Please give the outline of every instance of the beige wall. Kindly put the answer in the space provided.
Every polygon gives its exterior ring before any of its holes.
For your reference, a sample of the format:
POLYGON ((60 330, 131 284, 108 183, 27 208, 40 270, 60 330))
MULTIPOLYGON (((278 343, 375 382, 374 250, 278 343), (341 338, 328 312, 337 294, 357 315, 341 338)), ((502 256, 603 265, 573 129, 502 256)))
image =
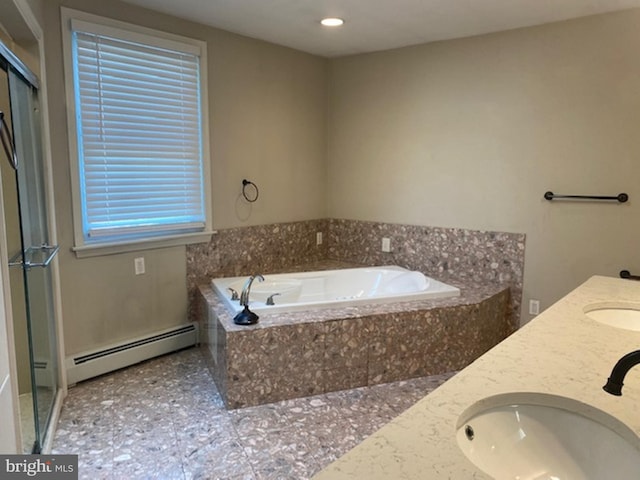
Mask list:
POLYGON ((211 154, 214 228, 218 228, 320 218, 326 216, 325 170, 327 61, 320 58, 151 12, 116 1, 88 0, 48 0, 42 3, 45 22, 45 50, 51 129, 54 183, 58 236, 61 245, 60 262, 64 333, 67 355, 185 322, 187 314, 186 264, 184 247, 179 247, 77 260, 71 249, 73 241, 70 185, 59 5, 206 41, 208 50, 211 154), (248 178, 260 186, 260 200, 250 207, 238 201, 242 178, 248 178), (145 256, 147 272, 144 276, 134 276, 133 258, 145 256))
POLYGON ((525 29, 333 60, 330 64, 329 138, 328 155, 328 212, 331 217, 527 233, 524 297, 525 309, 530 298, 540 299, 544 309, 593 274, 616 276, 623 267, 640 274, 640 138, 638 128, 640 105, 640 9, 525 29), (630 194, 628 205, 547 202, 541 198, 546 190, 568 194, 630 194))
POLYGON ((536 297, 546 307, 593 274, 616 275, 622 267, 640 273, 638 210, 640 151, 636 125, 640 103, 640 59, 634 46, 640 45, 640 11, 621 12, 545 26, 332 60, 327 60, 148 11, 112 0, 47 0, 43 5, 57 224, 61 247, 60 262, 67 355, 181 323, 186 319, 185 248, 179 247, 78 260, 72 252, 72 217, 59 10, 62 5, 207 41, 209 52, 210 125, 214 228, 221 228, 331 217, 527 233, 524 304, 536 297), (550 203, 541 199, 546 189, 560 193, 629 194, 632 200, 627 205, 550 203), (239 199, 241 179, 249 178, 260 186, 260 200, 249 207, 239 199), (143 255, 146 260, 148 274, 135 277, 132 258, 143 255))

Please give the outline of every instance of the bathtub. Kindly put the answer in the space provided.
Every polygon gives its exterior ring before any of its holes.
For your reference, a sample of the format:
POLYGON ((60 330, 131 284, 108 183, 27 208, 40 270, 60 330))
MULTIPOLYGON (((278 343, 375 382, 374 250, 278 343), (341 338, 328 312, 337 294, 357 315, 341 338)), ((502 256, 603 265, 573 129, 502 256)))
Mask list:
MULTIPOLYGON (((265 275, 264 282, 254 281, 251 288, 249 301, 251 310, 260 313, 276 313, 307 310, 317 308, 330 308, 396 302, 401 302, 459 296, 459 289, 425 276, 420 272, 412 271, 396 266, 384 266, 296 273, 265 275), (273 295, 274 305, 267 305, 267 298, 273 295)), ((247 276, 212 279, 213 288, 224 301, 227 307, 234 313, 241 311, 240 303, 231 299, 231 288, 240 294, 247 279, 247 276)))

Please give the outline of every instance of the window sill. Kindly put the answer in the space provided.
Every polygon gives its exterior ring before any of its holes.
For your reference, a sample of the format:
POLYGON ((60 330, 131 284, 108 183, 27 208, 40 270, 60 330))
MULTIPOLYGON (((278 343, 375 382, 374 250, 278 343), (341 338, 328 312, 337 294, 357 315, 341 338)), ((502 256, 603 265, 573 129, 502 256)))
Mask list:
POLYGON ((189 234, 178 235, 135 240, 129 242, 107 243, 99 243, 72 247, 72 250, 75 254, 77 258, 84 258, 117 254, 138 251, 192 244, 209 242, 215 231, 208 231, 189 234))

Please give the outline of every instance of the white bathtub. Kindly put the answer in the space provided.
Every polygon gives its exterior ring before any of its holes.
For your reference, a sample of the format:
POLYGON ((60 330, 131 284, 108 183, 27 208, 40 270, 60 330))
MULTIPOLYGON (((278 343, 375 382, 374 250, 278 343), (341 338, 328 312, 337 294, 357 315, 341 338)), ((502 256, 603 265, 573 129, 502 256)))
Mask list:
MULTIPOLYGON (((450 297, 459 296, 459 289, 425 276, 421 273, 394 266, 334 270, 266 275, 262 283, 255 279, 250 290, 250 310, 261 313, 272 313, 307 310, 313 308, 354 306, 361 304, 374 304, 450 297), (274 305, 266 305, 267 298, 274 294, 274 305)), ((240 294, 248 277, 228 277, 211 280, 213 288, 223 299, 232 312, 240 311, 239 301, 232 301, 230 287, 240 294)))

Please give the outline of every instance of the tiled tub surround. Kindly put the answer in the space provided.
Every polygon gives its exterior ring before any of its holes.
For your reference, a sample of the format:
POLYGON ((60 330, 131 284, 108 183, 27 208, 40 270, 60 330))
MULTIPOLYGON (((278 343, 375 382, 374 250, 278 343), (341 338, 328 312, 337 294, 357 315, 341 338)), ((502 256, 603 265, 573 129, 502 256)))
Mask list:
MULTIPOLYGON (((600 409, 628 426, 636 435, 640 435, 640 367, 632 368, 627 375, 622 397, 615 397, 604 392, 602 388, 614 365, 621 356, 640 347, 640 332, 610 327, 590 319, 584 314, 586 306, 604 303, 611 307, 637 304, 640 297, 640 282, 596 276, 586 282, 459 373, 442 386, 386 425, 314 478, 318 480, 347 480, 490 479, 465 457, 456 442, 456 426, 463 411, 483 400, 485 409, 493 406, 489 398, 499 394, 515 392, 531 392, 565 397, 600 409)), ((635 439, 635 446, 640 449, 640 439, 635 439)))
POLYGON ((523 285, 525 234, 471 230, 348 220, 332 219, 329 223, 329 244, 328 257, 335 260, 367 265, 379 265, 392 264, 419 271, 442 282, 466 285, 509 285, 511 292, 511 304, 514 329, 518 326, 523 285), (380 246, 382 237, 391 238, 391 253, 382 252, 380 246))
POLYGON ((187 273, 190 296, 190 318, 196 319, 198 285, 209 283, 212 278, 238 276, 259 273, 280 273, 299 270, 301 265, 322 261, 346 262, 358 266, 396 265, 419 271, 438 280, 455 285, 508 286, 511 292, 512 327, 517 328, 521 304, 524 261, 525 238, 523 234, 396 224, 338 219, 316 220, 218 230, 209 243, 187 246, 187 273), (392 253, 381 253, 382 237, 390 238, 392 253), (316 232, 323 232, 323 244, 316 245, 316 232))
POLYGON ((294 266, 310 263, 327 259, 328 246, 326 241, 316 246, 316 232, 322 232, 325 237, 329 229, 329 220, 308 221, 222 229, 212 236, 210 243, 189 245, 186 247, 187 267, 187 277, 190 299, 190 318, 194 319, 196 315, 198 284, 207 283, 213 278, 238 276, 269 272, 274 273, 291 271, 294 266))
POLYGON ((275 314, 262 314, 258 324, 250 327, 234 325, 230 311, 207 283, 199 288, 199 314, 203 347, 209 358, 216 384, 228 408, 238 408, 287 399, 441 373, 461 369, 514 331, 507 312, 509 306, 509 289, 503 286, 481 285, 470 288, 461 285, 461 296, 454 298, 275 314))

